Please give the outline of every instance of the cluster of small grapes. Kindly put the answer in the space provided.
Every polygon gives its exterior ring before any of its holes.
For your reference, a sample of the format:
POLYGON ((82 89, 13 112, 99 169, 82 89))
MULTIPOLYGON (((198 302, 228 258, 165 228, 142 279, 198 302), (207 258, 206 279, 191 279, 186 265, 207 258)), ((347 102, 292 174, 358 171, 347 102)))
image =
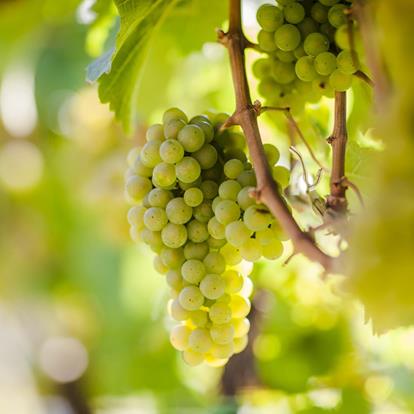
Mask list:
MULTIPOLYGON (((257 20, 261 28, 258 37, 258 43, 261 50, 270 56, 256 60, 253 66, 253 73, 260 81, 258 88, 261 95, 266 99, 270 105, 291 107, 300 111, 305 102, 317 102, 322 96, 333 97, 335 91, 345 91, 351 87, 354 74, 358 69, 357 57, 355 51, 351 50, 348 23, 348 12, 351 2, 346 0, 277 0, 278 5, 264 4, 257 10, 257 20)), ((355 22, 352 22, 355 39, 355 44, 358 45, 358 33, 355 26, 355 22)))
MULTIPOLYGON (((144 241, 157 255, 154 260, 154 267, 160 273, 166 275, 166 280, 171 289, 172 298, 169 304, 169 314, 180 324, 172 329, 170 339, 174 347, 183 352, 183 358, 190 366, 205 362, 217 366, 225 364, 232 354, 240 352, 246 347, 249 322, 246 317, 251 309, 247 294, 248 278, 239 271, 242 259, 254 261, 263 256, 270 259, 279 257, 283 250, 281 230, 265 206, 256 204, 249 194, 250 189, 256 184, 255 174, 244 152, 245 142, 243 135, 231 130, 219 131, 219 127, 228 116, 224 114, 210 114, 197 116, 189 120, 180 109, 173 108, 166 111, 163 116, 163 124, 152 125, 147 131, 145 145, 140 149, 135 147, 128 156, 129 168, 126 175, 126 190, 128 199, 133 205, 128 214, 131 237, 136 241, 144 241)), ((265 144, 265 150, 275 177, 283 188, 289 182, 289 171, 283 167, 275 165, 279 158, 279 152, 273 145, 265 144)))

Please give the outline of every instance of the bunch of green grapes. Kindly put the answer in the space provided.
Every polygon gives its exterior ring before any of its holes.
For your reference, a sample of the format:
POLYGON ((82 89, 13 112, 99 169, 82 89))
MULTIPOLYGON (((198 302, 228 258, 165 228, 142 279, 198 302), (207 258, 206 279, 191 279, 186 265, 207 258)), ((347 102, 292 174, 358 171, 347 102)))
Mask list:
POLYGON ((348 22, 351 2, 346 0, 277 0, 277 5, 265 4, 257 10, 257 20, 261 28, 258 37, 259 49, 269 57, 258 59, 253 66, 253 73, 260 81, 258 88, 259 92, 271 105, 291 107, 299 111, 304 107, 305 102, 317 102, 322 96, 333 97, 335 91, 345 91, 351 87, 354 73, 359 69, 358 57, 354 50, 351 50, 349 30, 352 30, 357 48, 360 46, 359 35, 355 21, 350 20, 350 27, 348 22))
MULTIPOLYGON (((193 366, 205 362, 217 366, 225 364, 230 356, 241 351, 246 347, 249 328, 248 314, 250 310, 248 295, 249 279, 240 272, 242 259, 254 261, 263 256, 270 259, 276 258, 282 253, 281 232, 268 210, 262 205, 257 205, 249 195, 250 188, 255 185, 255 176, 251 164, 246 160, 244 135, 231 129, 220 133, 219 127, 227 117, 225 114, 209 114, 196 116, 189 120, 181 110, 172 107, 163 114, 163 124, 156 124, 149 127, 146 134, 147 143, 141 148, 134 148, 128 155, 129 168, 126 175, 126 191, 129 201, 133 204, 128 213, 131 237, 135 241, 143 241, 155 252, 154 267, 160 273, 165 275, 172 297, 169 304, 169 313, 179 324, 172 329, 170 337, 172 345, 183 354, 184 361, 193 366)), ((289 171, 280 166, 275 166, 279 158, 279 152, 274 146, 266 144, 265 150, 274 173, 282 187, 287 186, 289 178, 289 171)))

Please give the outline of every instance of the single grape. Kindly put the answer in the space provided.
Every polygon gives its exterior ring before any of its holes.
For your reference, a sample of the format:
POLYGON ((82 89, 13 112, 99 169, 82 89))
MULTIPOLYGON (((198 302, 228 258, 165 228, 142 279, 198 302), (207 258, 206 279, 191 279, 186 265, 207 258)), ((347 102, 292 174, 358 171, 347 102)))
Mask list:
POLYGON ((240 263, 242 259, 238 249, 228 243, 225 244, 225 245, 221 247, 220 252, 225 259, 226 263, 230 266, 234 266, 240 263))
POLYGON ((277 48, 274 38, 274 36, 273 32, 269 32, 262 30, 260 30, 258 34, 257 39, 259 46, 260 49, 265 52, 274 52, 277 48))
POLYGON ((184 192, 184 193, 183 197, 186 204, 191 207, 195 207, 201 204, 203 200, 203 192, 198 188, 193 187, 188 189, 184 192))
POLYGON ((323 76, 329 76, 336 68, 337 62, 336 57, 333 53, 329 52, 324 52, 318 55, 317 55, 314 61, 314 65, 317 73, 323 76))
POLYGON ((194 218, 203 223, 206 223, 213 217, 214 213, 212 209, 211 202, 207 200, 203 202, 198 206, 193 209, 193 214, 194 218))
POLYGON ((225 225, 229 223, 238 219, 240 215, 240 209, 236 202, 229 200, 223 200, 218 203, 214 212, 218 221, 222 224, 225 225))
POLYGON ((139 206, 134 206, 129 209, 127 216, 128 223, 132 226, 135 225, 138 229, 142 229, 144 226, 144 216, 146 209, 144 206, 138 205, 139 206))
POLYGON ((246 318, 237 318, 239 319, 234 319, 232 320, 232 324, 234 328, 234 336, 235 338, 239 338, 244 336, 248 334, 250 327, 250 323, 248 319, 246 318))
POLYGON ((182 145, 187 152, 194 152, 200 149, 203 145, 205 141, 204 131, 197 125, 190 124, 181 129, 178 134, 178 140, 182 145))
POLYGON ((230 294, 234 294, 239 292, 242 289, 244 282, 243 276, 238 273, 238 272, 232 269, 225 271, 222 276, 225 281, 225 292, 230 294))
POLYGON ((243 218, 244 223, 250 231, 258 231, 263 230, 269 226, 273 222, 273 217, 269 211, 263 206, 258 205, 254 205, 249 207, 244 213, 243 218))
POLYGON ((232 342, 234 335, 234 328, 232 324, 231 323, 228 323, 224 324, 213 324, 211 328, 210 329, 210 335, 214 342, 221 345, 223 344, 227 344, 232 342))
POLYGON ((204 134, 205 139, 205 143, 210 143, 214 138, 214 128, 208 119, 206 120, 197 119, 193 121, 190 121, 190 123, 196 125, 201 128, 204 134))
POLYGON ((278 166, 273 167, 272 172, 273 177, 278 184, 279 184, 282 189, 288 187, 290 179, 290 171, 284 167, 280 166, 276 165, 278 166))
POLYGON ((295 56, 293 51, 289 51, 277 50, 275 53, 277 59, 283 62, 289 63, 295 61, 295 56))
POLYGON ((252 71, 255 77, 259 79, 263 78, 266 76, 270 75, 270 66, 271 68, 270 60, 266 58, 260 58, 262 59, 258 59, 253 63, 252 67, 252 71))
POLYGON ((191 182, 187 183, 181 182, 183 181, 178 180, 178 185, 181 190, 186 191, 187 189, 200 186, 202 182, 202 178, 200 175, 197 179, 191 182))
POLYGON ((269 143, 265 143, 263 146, 264 151, 269 164, 270 165, 272 166, 277 163, 280 157, 280 154, 277 148, 273 145, 269 143))
POLYGON ((226 344, 213 344, 213 345, 210 351, 211 352, 211 356, 217 359, 219 364, 220 365, 212 364, 212 366, 221 366, 220 361, 224 360, 226 364, 228 358, 229 358, 233 355, 234 351, 233 343, 230 342, 226 344))
POLYGON ((163 242, 167 247, 174 248, 178 248, 184 245, 187 239, 187 231, 185 226, 181 224, 169 223, 161 230, 161 237, 163 242))
POLYGON ((276 238, 275 233, 268 227, 264 229, 256 232, 255 233, 255 237, 256 239, 262 246, 270 243, 276 238))
POLYGON ((240 190, 241 190, 241 186, 238 181, 232 180, 226 180, 220 184, 218 191, 219 196, 224 200, 233 200, 233 201, 237 200, 237 196, 240 190))
POLYGON ((246 170, 241 173, 237 179, 237 180, 241 185, 243 187, 255 187, 256 185, 256 179, 255 174, 253 170, 246 170))
POLYGON ((243 163, 240 160, 236 159, 231 159, 224 164, 224 172, 226 176, 230 179, 237 179, 237 178, 241 173, 244 169, 243 163))
POLYGON ((337 61, 338 69, 342 72, 349 75, 354 74, 358 69, 358 64, 357 59, 354 59, 351 52, 347 50, 344 50, 339 53, 337 57, 337 61))
POLYGON ((153 124, 147 129, 146 134, 146 140, 149 141, 162 141, 164 140, 164 136, 163 127, 161 124, 153 124))
POLYGON ((207 273, 211 273, 220 274, 224 272, 226 265, 226 263, 224 257, 218 252, 211 252, 207 254, 208 255, 204 258, 203 262, 206 268, 207 273))
POLYGON ((161 231, 165 226, 168 222, 167 214, 163 208, 157 207, 152 207, 147 209, 144 215, 144 223, 146 227, 150 230, 155 231, 161 231))
POLYGON ((247 335, 246 335, 239 338, 234 338, 233 345, 234 353, 236 354, 241 352, 246 348, 248 343, 248 339, 247 335))
POLYGON ((288 23, 297 24, 303 20, 305 16, 305 10, 303 6, 303 5, 298 2, 291 2, 291 3, 285 6, 283 10, 284 17, 285 19, 288 23))
POLYGON ((155 140, 157 141, 150 141, 145 144, 141 151, 140 156, 141 162, 147 167, 153 168, 159 163, 162 161, 160 156, 159 151, 161 145, 161 141, 155 140))
POLYGON ((163 248, 160 253, 160 255, 161 259, 165 266, 166 266, 171 269, 175 269, 181 267, 185 260, 184 255, 183 248, 172 249, 167 247, 168 248, 163 248))
POLYGON ((253 238, 249 238, 240 248, 240 253, 243 259, 252 262, 259 260, 262 255, 262 247, 259 242, 255 239, 253 238))
POLYGON ((328 51, 329 47, 329 42, 328 38, 324 35, 320 33, 310 33, 306 38, 304 42, 304 49, 307 54, 311 56, 316 56, 321 53, 328 51))
POLYGON ((329 82, 332 88, 333 88, 337 91, 341 91, 341 92, 345 91, 351 87, 352 85, 352 75, 347 74, 338 69, 337 69, 330 75, 329 80, 329 82))
POLYGON ((181 119, 171 119, 164 127, 164 135, 166 139, 177 139, 178 134, 181 129, 186 125, 185 121, 181 119))
POLYGON ((213 300, 218 298, 224 294, 225 284, 224 279, 220 276, 216 274, 207 274, 200 283, 200 290, 203 295, 208 299, 213 299, 213 300))
POLYGON ((200 243, 205 241, 208 240, 209 236, 207 225, 197 220, 191 220, 187 225, 188 239, 193 242, 196 243, 200 243))
POLYGON ((297 26, 301 34, 303 40, 304 39, 310 34, 318 31, 318 27, 316 23, 315 24, 315 20, 309 17, 305 17, 297 26))
POLYGON ((149 204, 153 207, 158 207, 165 208, 167 204, 173 197, 172 193, 170 191, 163 189, 158 188, 154 188, 149 192, 148 197, 149 204))
POLYGON ((324 96, 326 96, 330 98, 333 98, 335 93, 334 89, 330 86, 329 82, 329 78, 324 77, 322 78, 318 78, 313 81, 312 84, 313 89, 318 93, 324 96))
POLYGON ((191 219, 193 211, 191 207, 186 204, 183 198, 178 197, 169 201, 166 207, 166 215, 171 223, 182 224, 187 223, 191 219))
POLYGON ((191 241, 188 241, 184 247, 184 255, 187 260, 194 259, 203 260, 206 255, 208 254, 209 250, 208 244, 205 242, 195 243, 191 241))
POLYGON ((155 232, 150 230, 146 228, 145 228, 141 230, 140 236, 141 238, 144 243, 150 246, 155 246, 159 247, 159 252, 164 247, 163 242, 161 236, 161 232, 155 232))
POLYGON ((218 302, 214 304, 210 307, 209 313, 209 317, 211 321, 215 324, 225 324, 230 322, 232 317, 231 309, 230 308, 227 304, 218 302))
POLYGON ((188 311, 193 311, 197 310, 202 306, 204 302, 204 298, 202 293, 198 287, 194 286, 186 286, 180 291, 178 298, 179 303, 182 307, 184 309, 188 311))
POLYGON ((132 166, 132 169, 134 173, 140 176, 145 177, 151 177, 153 169, 144 165, 141 160, 141 157, 138 155, 135 160, 132 166))
POLYGON ((304 50, 303 45, 300 45, 299 47, 295 49, 294 54, 295 58, 298 59, 304 56, 306 56, 306 52, 304 50))
POLYGON ((260 81, 260 82, 258 86, 258 91, 260 95, 266 99, 271 99, 276 95, 277 95, 281 92, 281 88, 273 78, 273 77, 269 76, 264 78, 260 81))
POLYGON ((154 268, 158 273, 162 274, 166 274, 168 271, 169 270, 167 266, 166 267, 159 256, 155 256, 153 260, 153 264, 154 268))
POLYGON ((200 176, 201 170, 199 163, 195 159, 191 157, 185 156, 181 161, 176 164, 175 169, 176 175, 178 179, 185 183, 190 183, 196 180, 200 176))
POLYGON ((208 227, 209 234, 213 235, 211 236, 217 239, 224 239, 225 237, 225 226, 218 222, 218 220, 214 217, 213 217, 209 220, 207 228, 208 227))
POLYGON ((198 162, 203 170, 209 169, 213 167, 216 163, 218 158, 217 150, 211 145, 210 144, 206 144, 200 149, 192 154, 192 155, 198 162))
POLYGON ((197 328, 192 331, 189 337, 188 343, 191 350, 197 352, 201 353, 205 353, 209 351, 213 344, 209 333, 206 329, 197 328))
POLYGON ((329 22, 333 27, 338 28, 347 23, 347 18, 345 12, 347 10, 347 6, 343 4, 337 4, 332 7, 329 10, 328 14, 328 18, 329 22))
POLYGON ((206 269, 204 264, 200 260, 194 259, 189 260, 185 261, 181 268, 181 273, 184 279, 190 283, 194 284, 198 284, 203 278, 206 274, 206 269))
POLYGON ((230 307, 231 309, 233 318, 243 318, 245 317, 249 314, 251 306, 249 300, 242 296, 236 294, 231 297, 230 307))
POLYGON ((345 24, 338 28, 335 34, 335 41, 338 47, 345 50, 349 50, 350 48, 349 38, 348 31, 348 26, 349 25, 345 24))
POLYGON ((126 184, 126 192, 131 199, 136 202, 142 200, 145 195, 152 189, 151 181, 147 178, 134 175, 127 179, 126 184))
POLYGON ((257 21, 261 27, 265 30, 269 32, 273 32, 274 31, 283 24, 283 13, 281 9, 272 5, 268 4, 264 4, 258 8, 256 16, 257 21))
POLYGON ((275 239, 273 240, 267 244, 262 246, 262 253, 265 258, 270 260, 274 260, 278 258, 282 255, 283 251, 283 245, 280 240, 275 239))
POLYGON ((214 250, 218 250, 219 249, 226 244, 226 240, 224 239, 217 239, 211 236, 210 236, 207 241, 208 245, 209 245, 210 249, 214 250))
POLYGON ((167 273, 166 275, 166 279, 167 283, 171 288, 181 290, 183 286, 183 279, 180 272, 178 270, 174 269, 170 269, 167 273))
POLYGON ((189 312, 185 309, 183 308, 178 299, 179 298, 169 301, 169 305, 168 310, 170 315, 174 320, 179 321, 183 321, 189 318, 189 312))
POLYGON ((184 325, 178 325, 173 328, 170 333, 170 341, 174 348, 180 351, 183 351, 188 348, 189 344, 189 338, 192 331, 191 330, 188 326, 184 325))
POLYGON ((206 326, 208 322, 208 314, 206 311, 202 310, 198 310, 190 312, 190 317, 191 321, 194 325, 194 326, 202 328, 206 327, 206 326))
POLYGON ((170 164, 174 164, 178 162, 183 158, 184 154, 184 149, 182 145, 175 139, 168 139, 162 143, 159 150, 161 159, 165 162, 170 164))
POLYGON ((188 349, 183 352, 182 356, 185 363, 190 366, 196 366, 201 364, 204 360, 204 355, 195 351, 188 349))
POLYGON ((232 246, 236 247, 240 247, 251 237, 252 231, 247 228, 246 224, 242 221, 233 221, 226 226, 225 231, 225 235, 227 240, 232 246))
POLYGON ((250 206, 255 204, 255 200, 250 195, 251 191, 255 189, 252 187, 245 187, 243 188, 242 188, 237 197, 237 201, 240 207, 244 210, 245 210, 250 206))
POLYGON ((206 180, 201 183, 200 188, 204 197, 204 199, 208 200, 212 200, 213 199, 217 196, 218 192, 218 184, 215 182, 211 180, 206 180))
POLYGON ((292 51, 296 49, 299 45, 301 40, 301 35, 299 30, 294 25, 290 24, 284 24, 276 30, 274 35, 274 39, 276 46, 280 49, 284 51, 292 51))
POLYGON ((171 108, 164 112, 163 117, 163 121, 164 125, 171 121, 172 120, 176 119, 180 119, 187 123, 188 119, 184 112, 177 108, 171 108))
POLYGON ((163 188, 167 188, 175 184, 176 180, 176 170, 174 166, 170 164, 164 163, 166 162, 162 162, 154 167, 152 179, 155 186, 163 188))
MULTIPOLYGON (((319 2, 315 2, 311 9, 311 16, 314 21, 318 23, 324 23, 328 21, 328 10, 330 10, 319 2)), ((314 30, 315 33, 318 30, 314 30)))
POLYGON ((327 37, 330 42, 334 42, 335 38, 336 29, 328 22, 324 22, 326 23, 321 24, 319 29, 320 33, 321 33, 327 36, 327 37))

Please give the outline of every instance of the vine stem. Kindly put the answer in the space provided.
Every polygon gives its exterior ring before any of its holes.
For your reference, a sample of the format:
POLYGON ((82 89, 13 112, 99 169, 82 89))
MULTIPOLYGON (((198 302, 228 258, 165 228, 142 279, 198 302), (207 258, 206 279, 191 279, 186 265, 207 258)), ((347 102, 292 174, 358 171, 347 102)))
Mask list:
POLYGON ((313 261, 320 263, 327 272, 332 271, 334 267, 335 259, 323 252, 315 243, 308 233, 302 231, 293 217, 281 195, 273 178, 264 152, 257 120, 258 114, 251 100, 245 67, 245 60, 244 51, 249 43, 243 34, 241 15, 241 0, 230 0, 229 29, 227 33, 219 30, 218 34, 219 40, 228 50, 235 93, 236 109, 232 117, 232 123, 240 125, 244 132, 257 179, 257 187, 254 193, 256 200, 265 204, 270 210, 292 241, 295 251, 303 254, 313 261))

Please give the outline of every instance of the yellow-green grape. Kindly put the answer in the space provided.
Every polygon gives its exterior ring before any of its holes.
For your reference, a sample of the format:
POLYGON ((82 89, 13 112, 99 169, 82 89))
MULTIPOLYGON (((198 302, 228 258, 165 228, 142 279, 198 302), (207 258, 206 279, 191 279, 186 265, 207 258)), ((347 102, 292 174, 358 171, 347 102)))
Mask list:
POLYGON ((240 248, 240 253, 243 259, 252 262, 259 260, 262 255, 262 247, 259 242, 255 239, 251 238, 244 242, 240 248))
POLYGON ((176 119, 180 119, 187 123, 188 119, 186 115, 183 111, 179 109, 174 107, 175 108, 171 108, 164 112, 163 117, 163 125, 167 124, 172 120, 176 119))
POLYGON ((243 221, 235 221, 228 224, 225 229, 225 235, 228 242, 233 246, 237 247, 241 247, 251 236, 252 232, 246 225, 243 221))
POLYGON ((264 4, 259 7, 257 11, 256 18, 260 26, 265 30, 269 32, 273 32, 274 31, 283 24, 283 13, 281 9, 272 5, 268 4, 264 4))
POLYGON ((273 231, 268 227, 255 233, 255 237, 259 242, 261 245, 265 245, 271 243, 275 238, 276 237, 274 231, 273 231))
POLYGON ((178 224, 182 224, 186 223, 191 219, 193 211, 191 207, 187 205, 182 197, 178 197, 169 201, 165 209, 168 220, 172 223, 178 224))
POLYGON ((165 125, 164 126, 164 133, 165 139, 177 139, 178 134, 181 129, 186 125, 185 121, 181 119, 172 119, 165 125))
POLYGON ((161 231, 165 226, 168 222, 167 213, 166 215, 165 210, 159 207, 152 207, 147 209, 144 215, 144 223, 146 227, 150 230, 155 231, 161 231))
POLYGON ((183 195, 184 201, 186 205, 191 207, 195 207, 201 204, 203 200, 204 196, 203 197, 203 192, 198 188, 193 187, 186 190, 183 195))
POLYGON ((198 310, 190 312, 190 319, 194 326, 201 328, 206 327, 206 326, 208 322, 208 314, 206 311, 202 310, 198 310))
POLYGON ((200 353, 205 353, 209 351, 213 344, 209 333, 206 329, 197 328, 191 332, 188 341, 189 348, 193 351, 200 353))
POLYGON ((255 187, 256 185, 256 179, 255 174, 253 170, 246 170, 241 173, 237 179, 237 180, 241 185, 243 187, 255 187))
POLYGON ((170 164, 174 164, 178 162, 183 158, 184 154, 184 149, 182 145, 177 140, 173 139, 168 139, 162 143, 160 147, 160 156, 163 161, 170 164))
POLYGON ((226 265, 226 263, 223 256, 218 252, 211 252, 207 254, 203 261, 207 271, 207 273, 211 273, 220 274, 224 272, 226 265))
POLYGON ((172 192, 164 189, 156 188, 154 188, 149 192, 148 197, 149 204, 153 207, 156 207, 165 208, 168 203, 173 197, 172 192))
POLYGON ((153 168, 159 163, 162 161, 160 156, 159 151, 161 145, 161 141, 148 141, 143 147, 140 154, 140 158, 142 163, 147 167, 153 168))
POLYGON ((258 205, 254 205, 249 207, 244 213, 243 218, 244 223, 249 230, 254 231, 264 230, 266 228, 273 222, 273 218, 270 212, 263 206, 258 205))
POLYGON ((215 215, 217 219, 221 224, 225 225, 229 223, 238 219, 240 215, 240 208, 236 202, 231 200, 221 200, 217 205, 214 211, 215 215))
POLYGON ((178 298, 179 303, 182 307, 184 309, 188 311, 194 311, 199 309, 203 305, 204 301, 204 297, 202 293, 198 287, 194 286, 185 286, 180 292, 178 298))
POLYGON ((303 20, 305 16, 305 10, 303 6, 298 2, 293 2, 289 4, 284 7, 283 12, 285 20, 289 23, 296 24, 297 24, 303 20))
POLYGON ((229 266, 234 266, 240 263, 242 259, 238 249, 228 243, 227 243, 220 248, 220 252, 223 256, 225 258, 226 262, 229 266))
POLYGON ((214 213, 215 213, 217 205, 222 201, 223 201, 218 195, 217 198, 216 196, 212 202, 212 209, 214 213))
POLYGON ((147 129, 146 134, 146 140, 149 141, 162 141, 164 140, 164 136, 163 125, 159 124, 153 124, 147 129))
POLYGON ((142 200, 145 195, 152 189, 151 181, 147 178, 139 176, 133 175, 128 178, 126 182, 126 192, 129 197, 135 202, 142 200))
MULTIPOLYGON (((328 13, 329 9, 325 6, 323 5, 319 2, 315 2, 312 7, 311 10, 311 16, 314 21, 318 23, 324 23, 328 21, 328 13)), ((315 32, 317 32, 316 27, 314 31, 315 32)))
POLYGON ((173 249, 166 247, 161 250, 160 255, 161 259, 165 266, 166 266, 170 269, 175 269, 181 267, 185 260, 183 249, 184 248, 173 249))
POLYGON ((196 206, 193 210, 193 214, 194 218, 203 223, 206 223, 213 217, 214 213, 212 209, 212 204, 210 201, 206 200, 198 206, 196 206))
POLYGON ((349 25, 345 24, 338 28, 335 34, 335 41, 338 47, 345 50, 349 50, 350 48, 349 38, 348 33, 348 26, 349 25))
POLYGON ((226 180, 219 185, 218 192, 219 196, 224 200, 231 200, 235 201, 237 200, 237 196, 240 190, 241 190, 241 186, 239 182, 235 180, 226 180))
POLYGON ((178 248, 184 245, 187 239, 187 230, 185 226, 181 224, 169 223, 162 229, 161 234, 162 241, 167 247, 174 248, 178 248))
POLYGON ((225 360, 225 361, 233 355, 234 351, 233 343, 231 342, 230 342, 226 344, 213 344, 213 345, 210 351, 211 355, 218 360, 225 360))
POLYGON ((280 187, 284 189, 284 188, 288 187, 290 179, 290 171, 284 167, 282 166, 277 166, 273 167, 272 172, 273 177, 275 180, 280 186, 280 187))
POLYGON ((263 146, 264 151, 269 164, 270 165, 272 166, 276 164, 280 157, 280 154, 278 150, 274 145, 269 143, 265 143, 263 146))
POLYGON ((166 274, 166 279, 167 283, 171 288, 180 290, 183 286, 183 279, 180 272, 178 270, 174 269, 170 269, 166 274))
POLYGON ((211 321, 215 324, 222 324, 229 323, 231 320, 232 315, 230 307, 226 304, 221 302, 217 302, 210 307, 209 313, 209 317, 211 321))
POLYGON ((243 164, 240 160, 236 159, 231 159, 224 164, 224 174, 230 179, 237 179, 238 176, 242 173, 244 169, 244 165, 243 164))
POLYGON ((184 183, 191 183, 195 181, 199 177, 201 172, 201 168, 198 162, 194 158, 186 156, 180 161, 176 164, 175 169, 176 175, 178 179, 184 183))
POLYGON ((298 47, 300 43, 301 38, 300 31, 294 25, 290 24, 284 24, 275 31, 274 37, 275 43, 280 50, 287 51, 292 51, 298 47))
POLYGON ((208 240, 209 236, 207 225, 195 219, 194 219, 187 224, 188 239, 193 242, 196 243, 200 243, 205 241, 208 240))
POLYGON ((163 242, 161 236, 161 232, 155 232, 150 230, 146 228, 143 228, 140 234, 140 236, 143 242, 148 245, 152 247, 152 246, 156 246, 160 248, 159 252, 163 246, 163 242))
POLYGON ((205 242, 195 243, 191 241, 190 241, 185 244, 184 249, 184 255, 187 260, 194 259, 203 260, 204 258, 208 253, 209 249, 208 244, 205 242))
POLYGON ((243 318, 247 316, 249 314, 251 307, 249 300, 244 297, 240 295, 233 295, 231 299, 230 306, 232 312, 233 318, 243 318))
POLYGON ((244 210, 245 210, 250 206, 255 204, 255 200, 250 195, 250 193, 255 189, 252 187, 245 187, 240 190, 240 191, 237 197, 237 201, 240 207, 244 210))
POLYGON ((211 123, 207 118, 198 118, 196 117, 191 120, 190 119, 190 124, 192 124, 196 125, 200 127, 204 133, 205 141, 205 143, 210 143, 214 138, 214 128, 211 123))
POLYGON ((255 77, 259 79, 269 75, 270 73, 270 66, 271 68, 270 60, 266 58, 262 58, 255 61, 252 66, 252 71, 255 77))
POLYGON ((330 42, 334 42, 336 30, 329 22, 324 22, 326 23, 321 24, 319 30, 322 34, 326 35, 328 39, 330 42))
POLYGON ((304 50, 303 45, 300 45, 299 47, 295 49, 294 54, 295 58, 298 59, 304 56, 306 56, 306 52, 304 50))
POLYGON ((140 205, 136 206, 134 206, 130 208, 127 215, 127 219, 130 225, 132 226, 136 226, 139 230, 143 228, 144 226, 144 216, 146 209, 146 208, 140 205))
POLYGON ((183 359, 186 364, 190 366, 196 366, 201 364, 204 360, 204 355, 195 351, 188 349, 182 353, 182 355, 183 359))
POLYGON ((225 292, 230 294, 234 294, 239 292, 242 289, 244 282, 243 276, 235 270, 231 269, 229 269, 224 272, 222 276, 225 282, 225 292))
POLYGON ((218 158, 217 150, 211 145, 210 144, 206 144, 200 149, 192 154, 192 155, 198 162, 202 170, 203 169, 204 170, 212 168, 216 163, 218 158))
POLYGON ((285 62, 287 63, 292 62, 295 60, 294 52, 292 51, 287 51, 277 50, 275 53, 276 56, 280 61, 285 62))
POLYGON ((336 59, 337 59, 337 65, 339 70, 344 73, 350 75, 355 73, 358 69, 358 62, 355 62, 356 59, 354 59, 351 52, 347 50, 342 50, 338 55, 336 59))
POLYGON ((328 18, 329 22, 333 27, 338 28, 347 23, 347 18, 345 13, 347 8, 344 4, 337 4, 332 7, 329 10, 328 14, 328 18))
POLYGON ((319 78, 315 79, 312 83, 312 86, 313 90, 317 92, 319 94, 321 94, 330 98, 333 98, 335 93, 334 89, 330 86, 329 82, 329 78, 325 77, 321 77, 323 78, 319 78))
POLYGON ((142 228, 140 228, 134 225, 132 225, 129 230, 129 234, 132 241, 136 243, 140 242, 141 240, 140 232, 142 228))
POLYGON ((209 221, 207 226, 209 232, 212 236, 213 237, 217 239, 224 239, 225 237, 225 226, 218 222, 218 220, 214 217, 212 217, 209 221))
POLYGON ((332 6, 339 2, 341 0, 319 0, 320 3, 325 6, 332 6))
POLYGON ((167 188, 175 184, 176 180, 176 171, 174 165, 162 162, 154 167, 152 179, 155 186, 163 188, 167 188))
POLYGON ((222 277, 216 274, 207 274, 200 283, 200 290, 203 295, 208 299, 218 299, 224 293, 225 283, 222 277))
POLYGON ((179 299, 174 299, 169 302, 168 310, 170 315, 174 320, 179 321, 183 321, 188 319, 189 318, 189 314, 188 310, 184 309, 184 307, 180 304, 179 299))
POLYGON ((194 152, 200 149, 204 145, 205 139, 203 130, 197 125, 193 125, 189 124, 191 125, 187 125, 179 131, 177 139, 182 145, 187 152, 194 152))
POLYGON ((195 259, 192 259, 185 261, 181 268, 181 273, 183 278, 188 282, 193 284, 197 284, 203 279, 206 274, 206 268, 203 262, 199 260, 195 259))
POLYGON ((204 199, 208 200, 212 200, 213 199, 217 196, 218 192, 218 184, 215 182, 211 180, 206 180, 201 183, 200 188, 201 191, 204 198, 204 199))
POLYGON ((236 354, 241 352, 246 348, 248 343, 248 339, 247 335, 238 338, 234 338, 233 345, 234 353, 236 354))
POLYGON ((267 76, 261 80, 258 86, 258 93, 266 99, 271 99, 275 96, 278 96, 281 92, 281 88, 275 80, 271 76, 267 76))
POLYGON ((153 260, 153 265, 156 271, 161 274, 166 274, 168 271, 169 270, 167 266, 166 267, 159 256, 155 256, 153 260))
POLYGON ((295 67, 293 63, 289 62, 283 62, 278 60, 274 60, 272 64, 272 74, 274 78, 278 83, 283 84, 288 84, 295 79, 295 67))
POLYGON ((306 38, 304 42, 304 49, 307 54, 312 56, 316 56, 321 53, 328 51, 329 47, 329 42, 328 38, 324 35, 320 33, 310 33, 306 38))
MULTIPOLYGON (((309 17, 305 17, 297 26, 301 34, 303 39, 307 37, 308 35, 317 31, 318 31, 318 27, 314 19, 313 19, 309 17)), ((300 47, 302 46, 297 46, 300 47)))
POLYGON ((298 78, 303 81, 308 82, 309 82, 315 79, 318 75, 316 69, 315 71, 314 58, 311 56, 305 56, 298 59, 295 66, 295 71, 298 78))
POLYGON ((237 319, 233 319, 232 323, 234 328, 234 337, 237 338, 244 336, 249 332, 250 326, 250 321, 246 318, 239 318, 237 319))
POLYGON ((232 324, 231 323, 227 323, 225 324, 213 324, 210 329, 210 335, 213 341, 217 344, 222 345, 230 343, 233 341, 234 333, 234 328, 232 324))
POLYGON ((329 75, 336 69, 337 65, 337 61, 336 57, 333 53, 329 52, 324 52, 318 55, 317 55, 314 61, 315 68, 317 73, 323 76, 327 76, 329 75))
POLYGON ((353 81, 352 75, 347 74, 338 69, 337 69, 330 75, 329 80, 330 86, 337 91, 345 91, 348 89, 352 86, 352 79, 353 81))
POLYGON ((259 46, 260 49, 265 52, 274 52, 277 48, 274 38, 274 36, 273 32, 268 32, 264 30, 260 30, 257 37, 258 42, 259 46))
POLYGON ((286 241, 290 239, 289 238, 283 230, 278 222, 277 223, 276 221, 271 224, 270 229, 275 233, 275 237, 280 240, 282 241, 286 241))
POLYGON ((173 328, 170 333, 170 341, 174 348, 180 351, 183 351, 188 348, 189 344, 189 339, 190 335, 192 332, 190 328, 188 326, 184 325, 178 325, 173 328))
POLYGON ((262 246, 262 254, 265 258, 270 260, 274 260, 280 257, 283 253, 283 245, 280 240, 275 239, 268 243, 262 246))
POLYGON ((196 180, 188 183, 185 183, 179 180, 178 181, 178 185, 181 190, 185 191, 190 188, 195 187, 199 187, 201 183, 202 179, 200 175, 196 180))
POLYGON ((151 177, 153 169, 144 165, 141 160, 141 157, 138 155, 135 160, 132 166, 132 171, 136 174, 143 177, 151 177))
POLYGON ((217 239, 211 236, 210 236, 207 242, 211 250, 217 250, 219 249, 226 244, 226 240, 224 239, 217 239))

